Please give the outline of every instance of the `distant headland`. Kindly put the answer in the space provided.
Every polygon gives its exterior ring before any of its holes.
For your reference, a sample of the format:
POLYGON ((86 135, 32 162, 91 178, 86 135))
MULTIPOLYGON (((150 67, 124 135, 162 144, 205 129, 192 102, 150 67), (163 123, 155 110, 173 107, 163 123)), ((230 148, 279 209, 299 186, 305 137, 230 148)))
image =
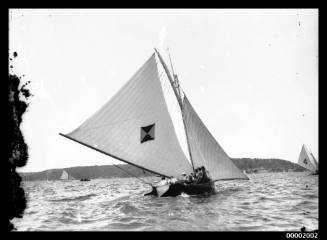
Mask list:
MULTIPOLYGON (((125 172, 112 165, 103 165, 101 166, 84 166, 74 167, 59 169, 51 169, 39 172, 24 172, 19 173, 23 180, 24 181, 54 180, 59 180, 63 170, 76 179, 89 178, 89 179, 106 178, 119 178, 132 177, 125 172)), ((303 167, 290 161, 278 159, 240 158, 231 158, 234 163, 239 169, 248 173, 276 172, 299 172, 306 171, 303 167)), ((155 176, 155 175, 147 171, 138 168, 128 164, 120 164, 119 167, 129 172, 138 177, 155 176)))

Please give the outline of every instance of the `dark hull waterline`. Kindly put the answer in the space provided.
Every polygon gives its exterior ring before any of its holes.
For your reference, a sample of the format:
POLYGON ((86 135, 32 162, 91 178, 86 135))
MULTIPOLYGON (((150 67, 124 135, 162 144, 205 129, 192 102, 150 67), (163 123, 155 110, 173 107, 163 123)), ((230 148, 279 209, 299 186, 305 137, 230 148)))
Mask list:
POLYGON ((176 183, 167 185, 159 186, 154 186, 152 187, 152 191, 144 195, 152 195, 160 197, 175 197, 180 195, 183 193, 185 193, 189 195, 200 195, 211 194, 215 192, 215 188, 213 182, 202 184, 187 184, 183 183, 177 182, 176 183))
POLYGON ((80 181, 90 181, 90 179, 80 179, 80 181))

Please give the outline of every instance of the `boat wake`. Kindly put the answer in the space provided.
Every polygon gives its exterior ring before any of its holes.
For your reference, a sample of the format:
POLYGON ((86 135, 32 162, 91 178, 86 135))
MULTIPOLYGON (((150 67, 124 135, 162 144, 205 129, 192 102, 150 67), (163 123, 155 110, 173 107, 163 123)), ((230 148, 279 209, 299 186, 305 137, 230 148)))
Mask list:
POLYGON ((187 198, 191 196, 183 192, 181 195, 181 197, 187 198))
POLYGON ((23 218, 13 220, 19 231, 143 231, 239 231, 243 230, 260 231, 274 231, 299 230, 303 225, 310 231, 318 228, 318 181, 304 173, 265 173, 256 175, 257 184, 253 184, 249 181, 244 182, 242 189, 233 182, 224 182, 224 184, 216 184, 217 193, 209 196, 182 194, 176 197, 167 197, 159 198, 152 196, 142 196, 149 188, 131 178, 99 180, 93 180, 94 187, 81 187, 80 181, 76 181, 71 184, 75 188, 68 191, 65 185, 58 181, 52 183, 52 187, 55 192, 48 195, 44 193, 49 186, 40 182, 28 182, 25 186, 29 195, 29 203, 23 218), (131 190, 132 183, 138 186, 135 190, 131 190), (302 188, 308 184, 308 189, 302 188))
POLYGON ((68 198, 53 199, 47 201, 51 202, 60 202, 75 201, 80 201, 87 200, 95 196, 97 196, 97 194, 89 194, 80 196, 68 198))

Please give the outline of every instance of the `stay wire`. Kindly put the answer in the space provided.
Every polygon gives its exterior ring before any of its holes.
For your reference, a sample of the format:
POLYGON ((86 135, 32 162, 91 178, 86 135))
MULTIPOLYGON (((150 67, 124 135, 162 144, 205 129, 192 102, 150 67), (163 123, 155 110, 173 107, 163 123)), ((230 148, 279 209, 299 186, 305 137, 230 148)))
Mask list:
POLYGON ((128 174, 140 180, 144 183, 150 185, 152 187, 154 186, 150 183, 138 177, 124 169, 114 164, 112 165, 118 168, 128 174))

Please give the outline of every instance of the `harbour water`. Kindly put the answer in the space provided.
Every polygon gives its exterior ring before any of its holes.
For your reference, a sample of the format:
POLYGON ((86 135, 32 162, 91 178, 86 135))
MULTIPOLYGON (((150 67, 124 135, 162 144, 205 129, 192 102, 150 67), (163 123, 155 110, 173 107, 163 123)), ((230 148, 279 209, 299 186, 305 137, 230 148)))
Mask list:
MULTIPOLYGON (((285 172, 281 173, 268 173, 248 174, 250 180, 240 180, 216 182, 216 194, 205 197, 183 195, 178 197, 159 198, 152 196, 143 196, 150 191, 150 186, 134 178, 93 179, 88 182, 82 182, 78 180, 64 181, 47 181, 22 182, 29 202, 22 218, 15 218, 13 222, 18 231, 173 231, 299 231, 303 225, 310 231, 318 229, 318 177, 311 175, 307 172, 285 172)), ((149 182, 159 181, 157 177, 143 179, 149 182)))

